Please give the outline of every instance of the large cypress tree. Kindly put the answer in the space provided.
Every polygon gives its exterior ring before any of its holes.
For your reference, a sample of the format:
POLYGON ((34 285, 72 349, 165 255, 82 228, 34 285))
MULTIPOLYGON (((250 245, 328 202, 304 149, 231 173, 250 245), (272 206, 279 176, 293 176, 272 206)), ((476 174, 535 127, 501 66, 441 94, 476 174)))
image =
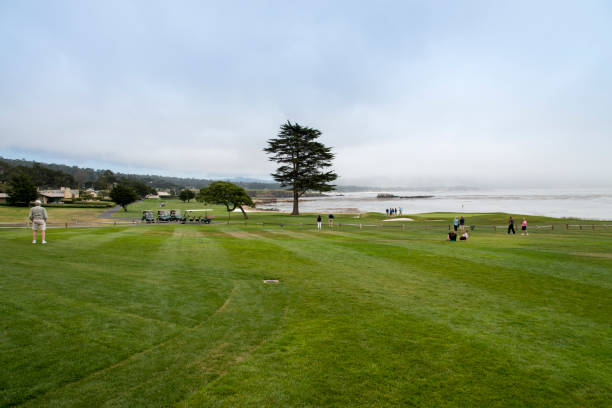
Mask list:
POLYGON ((293 208, 292 215, 299 215, 299 199, 306 191, 316 191, 321 192, 334 190, 335 185, 329 184, 338 178, 337 174, 330 170, 334 156, 330 148, 317 141, 322 133, 317 129, 301 126, 297 123, 286 122, 281 127, 277 138, 269 139, 268 144, 264 151, 272 156, 268 159, 282 165, 272 175, 276 181, 293 192, 293 208))

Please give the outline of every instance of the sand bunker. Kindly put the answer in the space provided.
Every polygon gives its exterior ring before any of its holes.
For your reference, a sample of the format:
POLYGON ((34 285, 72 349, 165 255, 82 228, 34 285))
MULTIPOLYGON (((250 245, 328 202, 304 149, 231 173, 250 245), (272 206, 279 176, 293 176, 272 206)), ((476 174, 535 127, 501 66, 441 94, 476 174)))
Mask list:
MULTIPOLYGON (((278 209, 270 208, 256 208, 246 207, 247 206, 243 207, 246 213, 253 213, 272 212, 279 212, 279 210, 278 209)), ((240 213, 241 213, 241 209, 237 208, 233 210, 233 212, 240 213)))
POLYGON ((405 217, 401 218, 397 218, 389 219, 382 220, 386 222, 389 221, 414 221, 413 219, 405 217))

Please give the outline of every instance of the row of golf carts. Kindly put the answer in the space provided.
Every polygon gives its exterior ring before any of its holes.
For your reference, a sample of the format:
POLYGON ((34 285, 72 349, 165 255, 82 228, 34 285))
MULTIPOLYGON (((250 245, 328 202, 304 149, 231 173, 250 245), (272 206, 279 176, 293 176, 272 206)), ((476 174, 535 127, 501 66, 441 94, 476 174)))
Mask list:
POLYGON ((210 224, 212 219, 214 218, 214 215, 208 215, 208 212, 213 210, 211 209, 203 209, 189 210, 182 214, 180 210, 174 209, 170 210, 157 210, 157 216, 154 215, 154 211, 150 210, 143 210, 141 221, 147 223, 180 223, 184 224, 188 223, 205 224, 210 224))

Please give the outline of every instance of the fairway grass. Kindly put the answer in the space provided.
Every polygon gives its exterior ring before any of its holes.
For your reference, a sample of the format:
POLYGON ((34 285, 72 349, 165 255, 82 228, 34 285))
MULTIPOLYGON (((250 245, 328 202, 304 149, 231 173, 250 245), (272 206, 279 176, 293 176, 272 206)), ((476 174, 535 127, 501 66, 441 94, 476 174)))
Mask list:
MULTIPOLYGON (((612 398, 612 228, 583 231, 558 229, 513 236, 478 227, 467 242, 444 242, 446 222, 456 214, 425 214, 414 216, 409 229, 345 227, 317 232, 311 216, 252 215, 252 224, 166 225, 50 230, 48 245, 32 245, 28 230, 0 230, 0 406, 112 407, 361 406, 606 407, 612 398), (254 224, 274 221, 285 226, 254 224), (264 279, 278 279, 280 283, 266 284, 264 279)), ((472 215, 468 222, 503 226, 507 214, 472 215)), ((378 221, 386 217, 370 213, 358 220, 378 221)), ((338 216, 340 222, 356 221, 352 216, 338 216)))

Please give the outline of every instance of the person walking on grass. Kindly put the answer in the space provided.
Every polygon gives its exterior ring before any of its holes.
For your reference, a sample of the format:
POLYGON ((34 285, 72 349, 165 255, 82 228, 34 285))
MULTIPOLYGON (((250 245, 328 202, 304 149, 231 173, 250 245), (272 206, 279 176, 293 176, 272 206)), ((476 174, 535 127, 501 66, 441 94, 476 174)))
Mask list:
POLYGON ((321 230, 322 226, 322 219, 321 215, 318 215, 317 220, 317 229, 320 230, 321 230))
POLYGON ((512 215, 511 217, 510 215, 509 220, 507 235, 508 233, 509 235, 511 230, 514 236, 515 233, 514 224, 514 222, 512 215))
POLYGON ((33 242, 31 243, 36 244, 37 236, 37 231, 40 229, 41 233, 42 245, 47 243, 45 239, 46 235, 46 227, 47 213, 45 208, 41 206, 41 200, 35 200, 35 206, 31 208, 29 214, 29 218, 32 222, 33 242))
POLYGON ((329 217, 329 227, 332 228, 333 228, 334 215, 333 214, 329 214, 328 219, 329 217))
POLYGON ((458 229, 459 221, 457 217, 455 217, 453 223, 455 233, 458 229))
POLYGON ((465 221, 464 216, 461 216, 459 221, 460 225, 460 230, 463 232, 465 228, 465 221))
POLYGON ((521 235, 528 235, 527 228, 527 222, 525 217, 524 217, 522 222, 521 227, 522 232, 521 235))

